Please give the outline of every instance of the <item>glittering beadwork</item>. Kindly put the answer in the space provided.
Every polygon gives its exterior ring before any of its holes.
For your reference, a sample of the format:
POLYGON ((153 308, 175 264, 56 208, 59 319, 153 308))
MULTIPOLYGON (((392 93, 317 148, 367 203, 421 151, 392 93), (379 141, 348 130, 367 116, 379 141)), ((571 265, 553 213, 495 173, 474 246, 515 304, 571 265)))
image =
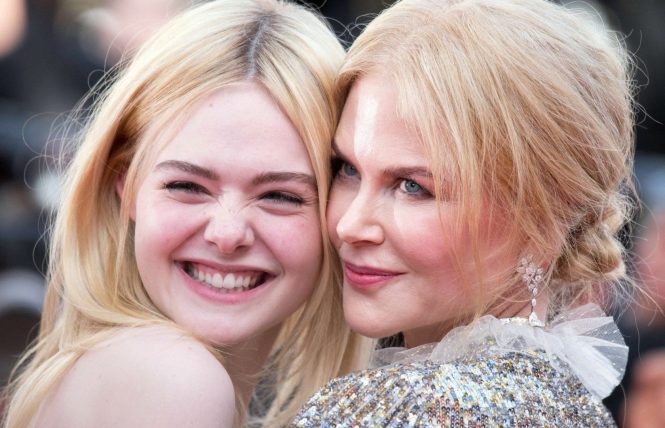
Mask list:
POLYGON ((599 400, 589 392, 569 370, 554 369, 544 351, 522 352, 500 352, 490 346, 485 349, 452 363, 439 363, 427 360, 418 362, 400 363, 355 373, 332 381, 309 400, 292 424, 292 427, 308 428, 317 427, 583 427, 615 427, 614 421, 599 400))

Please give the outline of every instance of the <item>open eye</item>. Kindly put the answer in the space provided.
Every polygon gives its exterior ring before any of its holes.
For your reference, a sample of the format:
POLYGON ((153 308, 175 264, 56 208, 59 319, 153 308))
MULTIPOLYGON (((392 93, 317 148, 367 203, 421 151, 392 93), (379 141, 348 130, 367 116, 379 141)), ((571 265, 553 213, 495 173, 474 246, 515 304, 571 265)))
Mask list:
POLYGON ((422 186, 416 182, 412 180, 408 179, 402 179, 399 184, 399 190, 408 195, 413 196, 420 197, 424 198, 433 196, 432 194, 422 186))
POLYGON ((333 176, 336 178, 348 178, 357 177, 358 173, 357 169, 349 163, 339 158, 333 158, 332 163, 333 176))
POLYGON ((417 183, 411 180, 403 180, 400 184, 400 189, 406 193, 411 194, 416 194, 422 191, 423 190, 421 186, 417 183))
POLYGON ((348 163, 344 162, 340 170, 344 175, 351 177, 358 175, 358 172, 355 167, 348 163))

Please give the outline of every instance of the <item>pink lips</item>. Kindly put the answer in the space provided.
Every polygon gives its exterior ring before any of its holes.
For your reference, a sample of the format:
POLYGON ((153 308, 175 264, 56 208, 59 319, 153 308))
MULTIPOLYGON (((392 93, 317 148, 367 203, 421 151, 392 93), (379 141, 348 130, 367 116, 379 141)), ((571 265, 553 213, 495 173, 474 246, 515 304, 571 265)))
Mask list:
POLYGON ((345 277, 349 284, 357 288, 367 288, 381 285, 402 274, 398 272, 388 271, 371 267, 354 265, 345 261, 343 264, 345 277))

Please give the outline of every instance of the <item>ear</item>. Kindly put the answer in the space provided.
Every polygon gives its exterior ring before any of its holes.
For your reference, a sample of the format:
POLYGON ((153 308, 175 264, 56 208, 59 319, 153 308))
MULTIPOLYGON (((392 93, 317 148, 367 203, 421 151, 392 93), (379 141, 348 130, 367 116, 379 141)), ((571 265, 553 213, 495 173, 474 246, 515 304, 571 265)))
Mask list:
MULTIPOLYGON (((126 172, 122 172, 116 179, 115 188, 117 194, 121 201, 127 203, 127 201, 124 201, 125 194, 126 176, 126 172)), ((135 221, 136 215, 136 210, 135 201, 132 199, 130 209, 130 217, 132 221, 135 221)))

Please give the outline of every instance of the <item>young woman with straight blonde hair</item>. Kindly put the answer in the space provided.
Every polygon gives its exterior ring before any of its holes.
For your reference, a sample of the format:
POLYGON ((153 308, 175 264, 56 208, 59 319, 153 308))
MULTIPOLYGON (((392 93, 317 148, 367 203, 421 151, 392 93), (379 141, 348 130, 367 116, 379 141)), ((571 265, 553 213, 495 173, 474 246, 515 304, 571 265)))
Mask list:
POLYGON ((303 407, 292 425, 300 427, 331 426, 614 426, 614 422, 600 401, 620 382, 628 351, 611 317, 604 316, 600 307, 622 293, 622 284, 629 283, 618 233, 631 216, 633 129, 633 99, 629 58, 619 38, 583 13, 543 0, 401 0, 371 22, 350 49, 338 79, 338 89, 346 100, 335 138, 336 167, 328 209, 328 230, 341 258, 344 272, 343 304, 346 319, 354 331, 375 338, 401 334, 407 348, 379 350, 374 357, 374 368, 332 381, 303 407))
POLYGON ((300 6, 277 0, 217 0, 193 7, 164 27, 136 55, 98 98, 81 142, 67 170, 63 195, 50 236, 50 259, 47 294, 38 340, 23 359, 8 392, 4 427, 228 426, 248 421, 245 409, 260 377, 270 404, 264 418, 265 426, 282 426, 293 417, 300 404, 328 379, 351 371, 362 359, 362 342, 348 330, 342 318, 340 290, 331 284, 337 270, 329 241, 322 229, 330 177, 330 143, 338 115, 332 85, 345 51, 320 17, 300 6))

